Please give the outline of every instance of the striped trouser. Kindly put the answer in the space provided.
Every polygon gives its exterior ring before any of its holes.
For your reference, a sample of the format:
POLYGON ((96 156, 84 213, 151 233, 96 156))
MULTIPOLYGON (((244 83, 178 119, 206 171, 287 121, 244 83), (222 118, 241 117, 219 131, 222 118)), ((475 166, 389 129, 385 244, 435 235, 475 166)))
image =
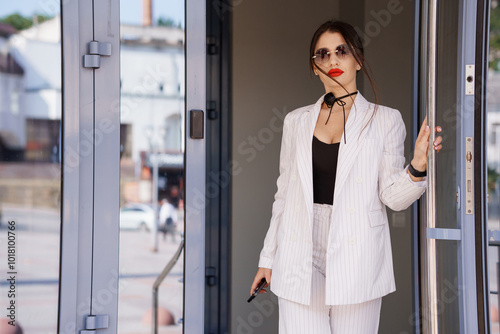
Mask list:
POLYGON ((326 252, 331 213, 331 205, 314 204, 313 243, 313 260, 311 302, 309 306, 293 302, 283 298, 279 298, 279 334, 376 334, 378 330, 382 297, 362 303, 346 305, 325 305, 325 282, 326 252))

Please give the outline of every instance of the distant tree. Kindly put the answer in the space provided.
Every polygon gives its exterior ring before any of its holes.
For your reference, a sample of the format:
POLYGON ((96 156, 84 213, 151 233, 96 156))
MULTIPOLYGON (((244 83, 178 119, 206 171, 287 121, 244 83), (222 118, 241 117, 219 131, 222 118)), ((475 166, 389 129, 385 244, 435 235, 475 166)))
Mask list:
POLYGON ((171 18, 160 17, 157 22, 157 24, 158 26, 173 27, 177 26, 176 22, 171 18))
POLYGON ((36 17, 38 21, 38 24, 40 24, 51 19, 53 19, 53 16, 49 16, 40 14, 37 14, 36 17))
POLYGON ((487 178, 488 192, 490 193, 494 193, 496 190, 498 182, 499 177, 500 179, 500 174, 494 169, 488 166, 488 174, 487 178))
POLYGON ((15 29, 20 30, 24 30, 32 26, 33 23, 32 20, 26 18, 17 13, 6 16, 0 19, 0 22, 8 24, 14 27, 15 29))
POLYGON ((53 17, 45 15, 37 14, 33 16, 27 17, 23 16, 18 13, 14 13, 4 17, 0 18, 0 22, 8 24, 12 26, 19 31, 27 29, 33 26, 33 20, 35 16, 39 24, 48 20, 52 19, 53 17))
POLYGON ((498 66, 500 59, 500 8, 498 0, 492 0, 490 10, 490 26, 489 57, 489 68, 497 71, 499 70, 498 66))

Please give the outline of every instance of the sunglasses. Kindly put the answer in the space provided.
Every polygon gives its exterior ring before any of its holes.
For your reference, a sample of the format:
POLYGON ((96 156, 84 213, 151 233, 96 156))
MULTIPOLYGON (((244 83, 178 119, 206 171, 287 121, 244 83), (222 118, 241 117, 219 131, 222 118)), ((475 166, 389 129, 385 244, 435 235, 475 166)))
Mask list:
MULTIPOLYGON (((328 62, 330 59, 332 51, 327 50, 329 49, 323 48, 322 48, 317 50, 314 56, 312 57, 317 64, 322 64, 328 62)), ((352 54, 349 48, 346 44, 344 44, 337 46, 337 47, 334 52, 335 52, 338 58, 342 60, 343 59, 352 54)))

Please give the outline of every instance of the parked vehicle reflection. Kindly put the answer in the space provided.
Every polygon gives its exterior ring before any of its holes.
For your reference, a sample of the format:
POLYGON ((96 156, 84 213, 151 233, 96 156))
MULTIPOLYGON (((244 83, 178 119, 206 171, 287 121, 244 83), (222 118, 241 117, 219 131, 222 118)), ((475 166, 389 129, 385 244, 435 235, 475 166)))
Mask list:
POLYGON ((155 228, 155 214, 153 209, 147 205, 138 203, 128 204, 120 209, 120 229, 132 229, 146 231, 153 231, 155 228))

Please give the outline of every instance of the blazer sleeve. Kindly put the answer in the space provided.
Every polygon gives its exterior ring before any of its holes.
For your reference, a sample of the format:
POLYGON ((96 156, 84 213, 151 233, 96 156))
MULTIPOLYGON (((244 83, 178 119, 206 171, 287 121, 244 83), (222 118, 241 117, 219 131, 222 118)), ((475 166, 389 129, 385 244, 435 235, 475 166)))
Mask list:
POLYGON ((425 191, 427 185, 426 180, 415 182, 411 179, 407 172, 408 166, 404 166, 405 162, 404 151, 404 142, 406 135, 405 125, 400 113, 394 109, 389 109, 384 120, 385 126, 383 154, 379 168, 379 198, 383 203, 394 211, 398 211, 406 209, 419 198, 425 191))
POLYGON ((266 235, 263 248, 261 252, 258 267, 267 268, 271 269, 273 264, 274 257, 277 247, 277 237, 279 228, 285 205, 285 198, 287 191, 289 179, 291 162, 290 159, 290 149, 293 131, 290 127, 292 122, 290 119, 290 113, 285 118, 284 122, 281 146, 279 168, 279 172, 280 174, 277 181, 277 191, 275 194, 272 209, 272 215, 269 228, 266 235))

